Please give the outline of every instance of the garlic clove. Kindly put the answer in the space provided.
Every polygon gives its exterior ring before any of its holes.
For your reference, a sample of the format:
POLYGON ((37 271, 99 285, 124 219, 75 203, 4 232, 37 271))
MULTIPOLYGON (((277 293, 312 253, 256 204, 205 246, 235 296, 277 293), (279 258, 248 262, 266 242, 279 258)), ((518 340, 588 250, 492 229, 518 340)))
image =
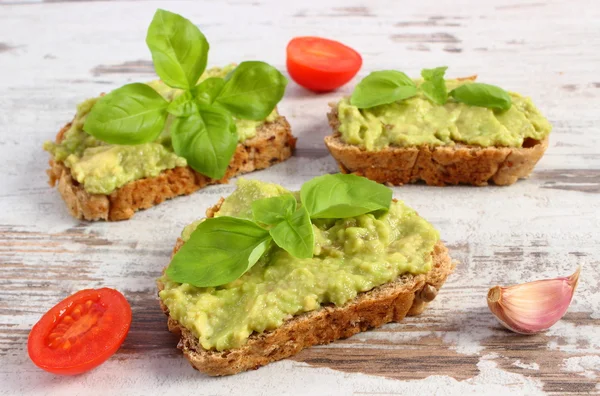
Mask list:
POLYGON ((535 334, 548 329, 564 316, 570 304, 579 279, 580 271, 580 266, 575 273, 568 277, 561 277, 553 279, 540 280, 508 287, 495 286, 489 290, 487 298, 489 309, 504 326, 510 330, 522 334, 535 334))

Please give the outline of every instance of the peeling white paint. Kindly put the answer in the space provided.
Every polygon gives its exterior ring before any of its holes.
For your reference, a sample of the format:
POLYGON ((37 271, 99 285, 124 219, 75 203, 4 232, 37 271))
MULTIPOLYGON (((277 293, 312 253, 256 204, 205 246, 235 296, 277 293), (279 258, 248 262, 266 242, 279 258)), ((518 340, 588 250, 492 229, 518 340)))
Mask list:
POLYGON ((460 324, 458 331, 448 332, 437 332, 437 335, 442 337, 443 341, 451 346, 449 347, 459 353, 469 355, 478 354, 486 348, 480 342, 487 339, 498 332, 493 329, 497 326, 495 318, 486 317, 483 315, 476 316, 472 315, 465 315, 461 312, 456 314, 455 320, 460 324))
POLYGON ((596 379, 600 374, 600 355, 591 355, 589 356, 580 356, 569 358, 564 360, 563 365, 563 370, 569 372, 574 372, 579 374, 587 378, 596 379))
POLYGON ((516 360, 516 361, 512 363, 512 365, 517 367, 529 370, 533 370, 537 371, 540 369, 539 364, 534 362, 530 363, 526 363, 519 361, 521 360, 516 360))
POLYGON ((570 353, 592 353, 596 354, 600 353, 600 337, 598 337, 598 327, 590 325, 577 325, 571 322, 562 320, 546 331, 545 335, 556 337, 556 339, 549 342, 548 349, 556 349, 570 353))

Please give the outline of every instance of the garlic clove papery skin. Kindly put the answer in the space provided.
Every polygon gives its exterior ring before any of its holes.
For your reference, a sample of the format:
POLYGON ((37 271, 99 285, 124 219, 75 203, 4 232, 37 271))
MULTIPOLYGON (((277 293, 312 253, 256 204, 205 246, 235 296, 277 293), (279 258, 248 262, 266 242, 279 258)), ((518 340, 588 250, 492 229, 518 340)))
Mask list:
POLYGON ((548 329, 564 316, 570 304, 579 279, 580 267, 576 272, 570 276, 536 281, 508 287, 495 286, 489 290, 487 299, 489 309, 506 328, 521 334, 535 334, 548 329))

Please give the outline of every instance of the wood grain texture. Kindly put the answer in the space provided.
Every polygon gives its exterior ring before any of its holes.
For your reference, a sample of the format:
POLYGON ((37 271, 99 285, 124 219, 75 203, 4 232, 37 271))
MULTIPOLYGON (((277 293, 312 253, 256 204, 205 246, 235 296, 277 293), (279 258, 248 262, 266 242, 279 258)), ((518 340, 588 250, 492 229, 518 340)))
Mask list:
POLYGON ((57 193, 46 185, 47 155, 40 149, 73 114, 77 102, 129 82, 153 79, 150 57, 143 40, 157 2, 55 2, 0 0, 0 157, 3 161, 0 189, 0 394, 213 394, 345 394, 370 395, 429 394, 574 394, 599 393, 600 363, 600 241, 600 76, 600 6, 595 0, 502 1, 446 0, 349 2, 345 0, 289 2, 244 0, 180 2, 159 5, 183 14, 201 26, 211 44, 210 65, 253 59, 265 60, 285 70, 284 47, 292 36, 313 34, 338 39, 362 52, 365 67, 354 81, 337 92, 316 96, 291 83, 280 107, 299 139, 296 158, 251 176, 297 189, 306 179, 338 169, 321 141, 329 131, 326 118, 327 103, 351 92, 351 87, 371 70, 395 68, 416 76, 422 68, 448 64, 451 77, 478 73, 479 79, 530 95, 554 125, 549 148, 529 179, 508 187, 460 187, 438 188, 416 185, 394 188, 394 196, 405 201, 436 226, 460 266, 424 314, 323 347, 313 347, 285 361, 227 379, 211 379, 195 372, 175 348, 177 340, 166 330, 166 321, 158 305, 154 284, 182 227, 235 188, 231 185, 216 186, 139 213, 131 222, 89 224, 71 219, 57 193), (57 377, 38 370, 27 358, 26 342, 29 329, 50 306, 79 289, 106 286, 120 289, 132 304, 133 322, 129 336, 117 354, 98 369, 77 378, 57 377), (544 334, 526 337, 506 332, 488 312, 484 298, 490 286, 569 274, 578 264, 583 266, 581 283, 566 317, 544 334))

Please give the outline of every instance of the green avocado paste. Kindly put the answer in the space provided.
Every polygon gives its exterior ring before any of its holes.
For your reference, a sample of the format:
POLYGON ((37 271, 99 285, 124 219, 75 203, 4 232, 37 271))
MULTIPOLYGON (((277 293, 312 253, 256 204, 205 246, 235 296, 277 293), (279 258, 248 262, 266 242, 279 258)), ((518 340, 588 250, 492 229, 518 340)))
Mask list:
MULTIPOLYGON (((44 144, 44 149, 52 154, 55 161, 63 162, 71 171, 72 176, 82 185, 87 192, 95 194, 109 194, 129 182, 148 177, 156 176, 165 170, 188 165, 186 159, 175 154, 172 148, 169 129, 172 120, 170 116, 161 135, 153 142, 137 145, 113 145, 102 142, 87 134, 83 129, 85 118, 99 98, 91 98, 78 105, 76 115, 69 128, 65 133, 63 140, 59 143, 49 141, 44 144)), ((275 110, 263 121, 235 119, 239 143, 256 136, 257 130, 264 122, 271 122, 278 118, 278 112, 275 110)), ((170 100, 181 94, 181 90, 171 88, 159 80, 147 83, 166 99, 170 100)), ((208 69, 200 78, 199 82, 210 77, 224 77, 236 67, 232 64, 225 67, 208 69)))
MULTIPOLYGON (((445 105, 439 105, 430 101, 421 93, 409 99, 366 109, 360 109, 350 104, 349 98, 342 99, 337 105, 338 117, 340 124, 338 129, 344 142, 358 146, 368 151, 378 151, 390 146, 406 147, 413 146, 434 146, 462 144, 486 147, 493 146, 522 147, 524 140, 528 138, 542 140, 550 133, 552 126, 533 104, 530 98, 511 92, 512 105, 508 111, 497 111, 487 108, 466 105, 449 99, 445 105)), ((472 81, 446 80, 448 91, 460 85, 472 83, 472 81)))
MULTIPOLYGON (((164 287, 159 296, 168 308, 171 316, 188 329, 198 338, 203 348, 221 351, 242 346, 252 333, 276 329, 295 315, 320 309, 321 305, 330 303, 341 306, 353 299, 360 293, 389 282, 406 273, 419 274, 428 272, 432 266, 432 252, 440 237, 434 227, 401 202, 393 202, 388 212, 378 212, 345 219, 314 220, 315 243, 313 259, 298 259, 273 244, 269 252, 239 279, 219 287, 200 288, 170 281, 166 275, 160 279, 164 287)), ((275 184, 243 179, 238 182, 238 189, 223 202, 220 211, 215 214, 249 218, 252 200, 284 194, 289 191, 275 184)), ((201 220, 187 226, 181 236, 185 241, 201 220)))

